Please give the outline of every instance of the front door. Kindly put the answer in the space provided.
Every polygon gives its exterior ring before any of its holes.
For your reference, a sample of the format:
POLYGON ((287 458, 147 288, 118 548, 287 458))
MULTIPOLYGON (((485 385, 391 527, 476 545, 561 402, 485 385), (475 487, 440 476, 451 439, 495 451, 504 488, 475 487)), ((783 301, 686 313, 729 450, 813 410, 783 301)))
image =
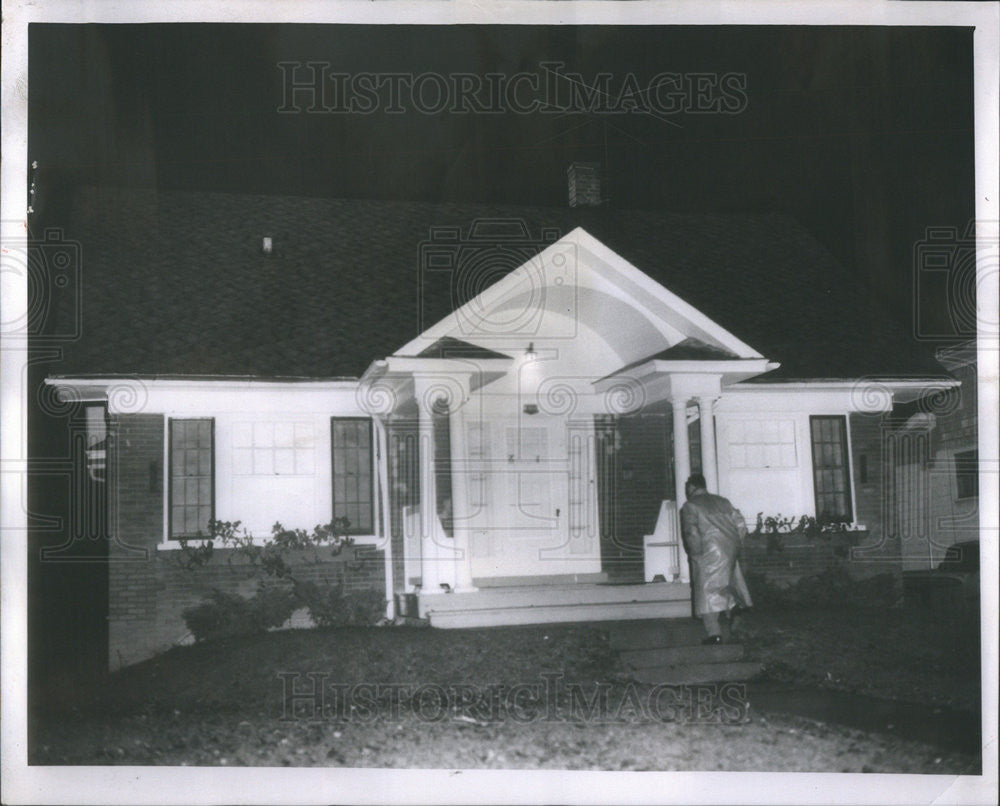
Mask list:
POLYGON ((588 573, 601 570, 595 540, 589 540, 588 532, 571 526, 571 486, 584 484, 570 459, 577 444, 569 444, 566 418, 537 414, 520 418, 503 418, 468 424, 470 519, 470 544, 473 577, 525 577, 588 573))

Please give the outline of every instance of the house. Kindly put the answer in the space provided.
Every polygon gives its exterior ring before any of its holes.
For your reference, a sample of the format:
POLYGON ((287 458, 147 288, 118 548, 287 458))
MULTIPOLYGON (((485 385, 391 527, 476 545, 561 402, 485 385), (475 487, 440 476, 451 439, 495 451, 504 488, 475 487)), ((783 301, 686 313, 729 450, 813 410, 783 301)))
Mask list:
POLYGON ((81 334, 48 369, 47 387, 84 426, 94 461, 103 465, 82 495, 108 513, 110 660, 113 666, 145 658, 184 638, 181 611, 215 587, 248 592, 253 584, 238 568, 221 562, 194 575, 177 562, 179 542, 206 533, 209 519, 240 520, 256 535, 267 536, 273 523, 306 528, 346 515, 358 554, 335 572, 344 587, 384 592, 389 615, 404 597, 437 627, 689 615, 688 567, 675 523, 685 477, 695 468, 745 513, 808 515, 866 525, 871 556, 891 559, 880 470, 882 419, 896 408, 958 384, 898 327, 878 314, 865 290, 791 218, 779 215, 678 215, 656 210, 617 211, 602 204, 594 166, 575 164, 570 170, 573 205, 564 209, 296 198, 85 188, 74 198, 65 237, 79 241, 83 259, 81 334))
POLYGON ((930 395, 919 401, 897 405, 885 418, 883 426, 883 452, 892 464, 893 472, 887 505, 888 529, 898 539, 903 571, 925 571, 937 566, 951 545, 979 539, 979 520, 977 404, 977 361, 975 340, 937 350, 937 359, 961 385, 944 394, 930 395))

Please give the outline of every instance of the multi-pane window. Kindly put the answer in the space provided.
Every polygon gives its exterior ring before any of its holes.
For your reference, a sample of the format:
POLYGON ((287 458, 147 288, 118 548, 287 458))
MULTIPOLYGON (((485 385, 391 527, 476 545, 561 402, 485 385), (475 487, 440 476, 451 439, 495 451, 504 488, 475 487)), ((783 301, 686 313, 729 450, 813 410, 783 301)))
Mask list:
POLYGON ((726 436, 730 467, 742 469, 787 468, 796 466, 796 452, 794 423, 790 420, 772 420, 734 419, 729 422, 726 429, 726 436))
POLYGON ((169 534, 172 539, 186 538, 209 535, 209 522, 214 516, 214 421, 210 419, 171 419, 169 423, 169 534))
POLYGON ((846 419, 842 416, 811 416, 810 420, 812 448, 816 515, 820 521, 849 521, 853 520, 846 434, 846 419))
POLYGON ((347 518, 349 522, 348 533, 353 534, 371 534, 373 529, 372 446, 372 422, 366 418, 332 418, 331 425, 333 495, 333 518, 347 518))
POLYGON ((313 475, 315 468, 315 428, 312 422, 281 422, 260 421, 254 422, 235 423, 233 431, 233 472, 237 475, 313 475))

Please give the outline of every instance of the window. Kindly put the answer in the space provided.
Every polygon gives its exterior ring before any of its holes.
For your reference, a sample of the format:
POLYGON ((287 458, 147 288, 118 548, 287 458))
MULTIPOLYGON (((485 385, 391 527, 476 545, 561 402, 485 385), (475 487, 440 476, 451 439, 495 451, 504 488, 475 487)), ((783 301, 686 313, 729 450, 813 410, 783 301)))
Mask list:
POLYGON ((333 518, 347 518, 349 522, 348 534, 371 534, 373 529, 372 440, 372 429, 371 420, 367 418, 331 418, 331 429, 333 496, 333 518))
POLYGON ((956 496, 958 500, 978 497, 978 449, 972 449, 955 453, 954 457, 956 484, 956 496))
POLYGON ((726 430, 730 467, 741 469, 788 468, 797 466, 794 422, 790 420, 736 420, 729 421, 726 430))
POLYGON ((214 419, 170 419, 169 424, 169 534, 171 539, 189 538, 209 535, 209 521, 214 518, 214 419))
POLYGON ((315 468, 315 430, 312 422, 258 422, 235 423, 233 431, 233 472, 237 475, 313 475, 315 468))
POLYGON ((853 521, 850 482, 847 458, 846 419, 842 416, 810 416, 816 515, 819 521, 853 521))

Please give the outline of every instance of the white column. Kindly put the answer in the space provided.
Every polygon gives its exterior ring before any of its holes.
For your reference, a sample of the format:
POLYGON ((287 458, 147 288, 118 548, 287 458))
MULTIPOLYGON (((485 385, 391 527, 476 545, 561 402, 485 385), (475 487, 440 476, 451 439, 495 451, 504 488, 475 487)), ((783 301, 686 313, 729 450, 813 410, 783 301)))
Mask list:
POLYGON ((700 430, 703 474, 706 480, 708 492, 718 493, 718 478, 713 406, 716 398, 706 397, 699 397, 698 401, 700 416, 700 430))
POLYGON ((388 434, 385 422, 381 417, 376 416, 372 418, 375 426, 374 432, 377 448, 377 483, 380 491, 381 509, 380 518, 382 525, 382 532, 380 536, 383 541, 384 553, 386 597, 387 601, 386 618, 395 618, 392 531, 389 482, 388 474, 389 450, 388 434))
POLYGON ((455 557, 454 579, 456 591, 476 591, 472 581, 469 527, 468 458, 466 442, 465 406, 453 412, 450 417, 450 446, 451 452, 453 535, 454 535, 455 557))
POLYGON ((433 421, 433 416, 430 406, 432 402, 424 399, 423 390, 418 387, 416 397, 419 414, 418 439, 419 460, 418 465, 420 496, 421 591, 422 595, 441 593, 440 564, 438 556, 437 535, 436 491, 433 421))
MULTIPOLYGON (((690 473, 690 449, 688 437, 688 429, 686 413, 687 399, 674 398, 672 402, 674 465, 676 500, 678 518, 685 499, 685 483, 690 473)), ((690 574, 687 556, 683 546, 683 541, 679 541, 679 565, 680 581, 686 583, 690 581, 690 574)), ((680 523, 678 523, 677 536, 681 535, 680 523)))

